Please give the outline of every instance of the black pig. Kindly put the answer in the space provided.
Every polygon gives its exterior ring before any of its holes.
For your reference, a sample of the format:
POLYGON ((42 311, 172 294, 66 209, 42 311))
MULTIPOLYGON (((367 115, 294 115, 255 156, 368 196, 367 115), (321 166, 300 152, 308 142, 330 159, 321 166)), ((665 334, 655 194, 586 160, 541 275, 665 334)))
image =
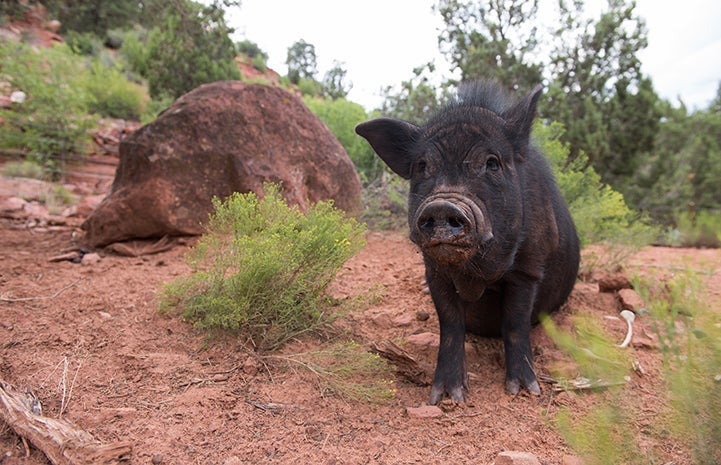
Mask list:
POLYGON ((429 403, 436 404, 446 395, 458 402, 464 402, 467 385, 464 344, 466 330, 485 336, 503 336, 506 362, 506 390, 516 395, 522 388, 539 395, 540 389, 534 372, 529 334, 540 313, 550 313, 562 305, 574 286, 579 264, 579 242, 573 221, 544 156, 529 140, 541 85, 518 103, 510 102, 500 87, 493 83, 476 82, 461 85, 456 100, 422 126, 390 118, 379 118, 357 125, 356 130, 395 173, 410 181, 409 210, 410 239, 421 248, 426 268, 426 278, 440 322, 440 345, 429 403))

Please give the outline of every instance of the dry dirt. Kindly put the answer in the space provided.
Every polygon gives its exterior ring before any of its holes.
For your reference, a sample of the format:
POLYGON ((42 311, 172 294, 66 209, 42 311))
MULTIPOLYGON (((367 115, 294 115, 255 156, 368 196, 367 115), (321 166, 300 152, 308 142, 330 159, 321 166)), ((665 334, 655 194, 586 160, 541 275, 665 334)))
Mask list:
MULTIPOLYGON (((143 257, 124 257, 103 253, 100 262, 88 265, 48 260, 76 246, 82 234, 77 226, 82 218, 68 219, 55 226, 19 218, 0 218, 0 379, 21 388, 31 388, 41 401, 44 415, 68 419, 104 443, 130 441, 133 464, 219 464, 258 463, 356 464, 464 463, 491 464, 502 450, 531 452, 544 464, 560 464, 574 453, 553 426, 556 412, 568 408, 576 417, 606 399, 604 392, 555 392, 550 384, 543 383, 541 397, 505 393, 501 341, 470 337, 467 347, 471 386, 466 406, 444 405, 440 418, 417 418, 408 415, 407 407, 419 407, 427 401, 430 389, 395 376, 395 398, 378 404, 350 400, 333 393, 313 373, 281 363, 267 363, 242 345, 239 338, 223 337, 213 339, 175 317, 158 313, 156 297, 162 284, 190 271, 183 259, 187 246, 143 257)), ((394 341, 422 362, 433 365, 437 348, 405 342, 411 335, 439 332, 429 296, 424 291, 422 258, 401 232, 369 232, 366 247, 344 267, 330 290, 335 297, 358 296, 373 288, 379 297, 340 320, 348 335, 365 347, 375 342, 394 341), (416 317, 420 309, 431 314, 425 322, 416 317)), ((636 320, 638 338, 628 350, 643 368, 643 374, 633 373, 626 384, 633 437, 653 463, 692 464, 690 447, 668 433, 664 421, 667 404, 659 354, 644 316, 636 320)), ((646 248, 625 261, 630 273, 692 266, 711 271, 711 299, 721 301, 721 250, 646 248)), ((571 314, 588 313, 608 330, 610 337, 622 341, 626 324, 617 319, 619 304, 614 293, 600 293, 593 279, 578 284, 566 306, 553 318, 563 328, 569 328, 571 314)), ((0 421, 0 464, 49 464, 43 453, 30 444, 28 457, 21 438, 0 421)), ((549 374, 554 366, 568 362, 539 326, 531 334, 539 374, 549 374)), ((321 338, 309 338, 286 346, 284 354, 323 348, 329 343, 321 338)), ((107 189, 107 181, 94 184, 107 189)))

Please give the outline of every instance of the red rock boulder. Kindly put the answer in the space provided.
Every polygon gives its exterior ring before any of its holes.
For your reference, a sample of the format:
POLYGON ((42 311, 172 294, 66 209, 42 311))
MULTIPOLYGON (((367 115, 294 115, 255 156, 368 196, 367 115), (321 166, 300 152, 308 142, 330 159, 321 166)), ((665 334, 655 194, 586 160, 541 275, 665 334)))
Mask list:
POLYGON ((199 235, 212 209, 211 198, 224 198, 234 192, 254 192, 260 194, 264 182, 281 182, 287 201, 304 209, 316 201, 333 199, 336 206, 352 214, 360 210, 361 184, 355 167, 343 148, 327 127, 294 95, 280 88, 232 81, 204 85, 181 97, 153 122, 139 129, 121 142, 119 151, 120 161, 110 193, 84 223, 87 244, 94 247, 132 239, 161 237, 167 235, 199 235))

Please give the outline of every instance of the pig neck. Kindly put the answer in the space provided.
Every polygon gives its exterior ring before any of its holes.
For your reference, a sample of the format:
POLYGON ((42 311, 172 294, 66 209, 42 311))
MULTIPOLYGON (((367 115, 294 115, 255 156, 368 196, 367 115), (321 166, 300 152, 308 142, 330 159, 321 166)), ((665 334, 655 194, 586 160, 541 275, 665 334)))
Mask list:
POLYGON ((487 286, 486 282, 462 270, 452 271, 449 274, 455 288, 456 292, 461 299, 468 302, 474 302, 480 299, 485 291, 487 286))

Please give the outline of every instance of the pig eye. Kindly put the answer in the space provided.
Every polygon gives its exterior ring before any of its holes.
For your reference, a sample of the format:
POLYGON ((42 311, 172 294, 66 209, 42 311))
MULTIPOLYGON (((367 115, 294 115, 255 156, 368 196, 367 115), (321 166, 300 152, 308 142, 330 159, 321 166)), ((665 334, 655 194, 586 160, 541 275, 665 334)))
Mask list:
POLYGON ((493 156, 492 156, 487 159, 486 164, 486 169, 490 171, 498 171, 500 168, 500 163, 497 157, 493 156))
POLYGON ((432 174, 432 168, 430 164, 424 159, 419 159, 415 164, 414 173, 421 176, 428 177, 432 174))

